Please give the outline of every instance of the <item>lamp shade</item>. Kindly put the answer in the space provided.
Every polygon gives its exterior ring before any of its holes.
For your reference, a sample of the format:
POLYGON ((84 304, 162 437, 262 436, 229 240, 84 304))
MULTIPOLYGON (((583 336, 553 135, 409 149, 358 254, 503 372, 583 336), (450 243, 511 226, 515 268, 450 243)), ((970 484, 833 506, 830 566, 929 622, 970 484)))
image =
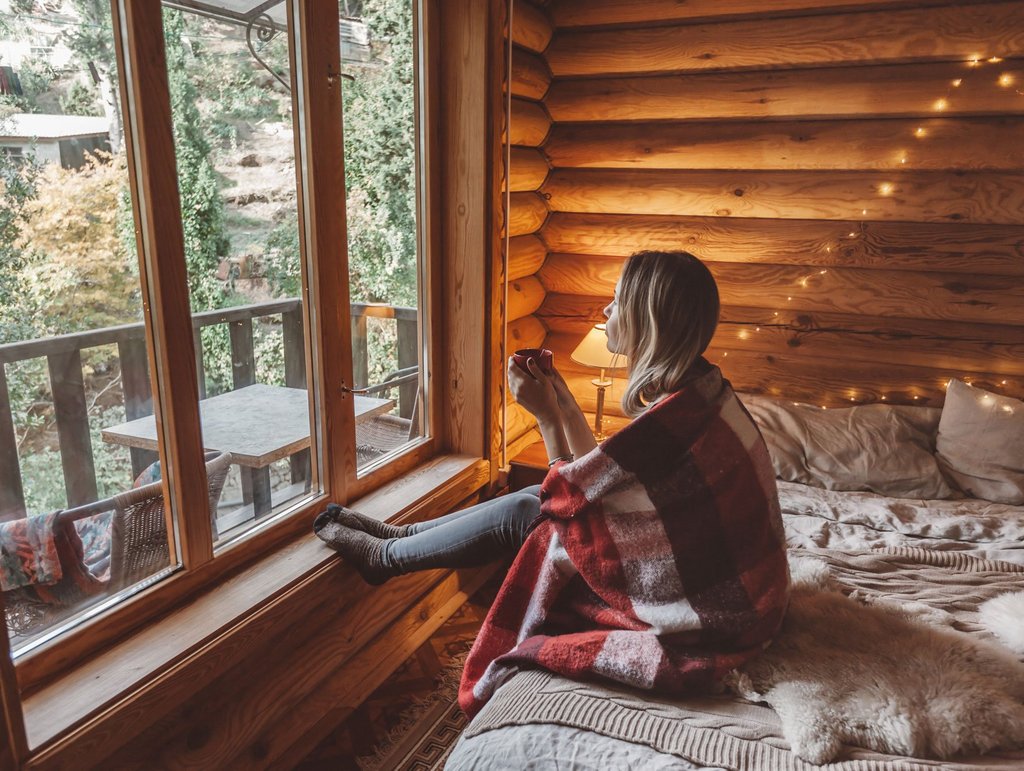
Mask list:
POLYGON ((610 352, 607 347, 606 324, 596 324, 587 334, 571 353, 571 359, 580 364, 591 367, 607 369, 625 367, 627 363, 627 356, 610 352))

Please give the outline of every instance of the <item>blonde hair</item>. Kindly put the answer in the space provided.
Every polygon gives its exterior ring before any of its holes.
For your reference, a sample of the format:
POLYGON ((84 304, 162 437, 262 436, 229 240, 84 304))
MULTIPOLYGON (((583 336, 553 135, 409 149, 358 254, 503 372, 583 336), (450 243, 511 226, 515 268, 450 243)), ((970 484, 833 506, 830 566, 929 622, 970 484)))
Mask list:
POLYGON ((624 352, 628 357, 628 382, 621 401, 624 412, 631 417, 642 414, 654 400, 679 389, 683 385, 687 371, 707 347, 717 327, 719 312, 719 298, 717 286, 709 270, 698 258, 687 252, 640 251, 630 256, 623 267, 618 302, 618 311, 624 352))

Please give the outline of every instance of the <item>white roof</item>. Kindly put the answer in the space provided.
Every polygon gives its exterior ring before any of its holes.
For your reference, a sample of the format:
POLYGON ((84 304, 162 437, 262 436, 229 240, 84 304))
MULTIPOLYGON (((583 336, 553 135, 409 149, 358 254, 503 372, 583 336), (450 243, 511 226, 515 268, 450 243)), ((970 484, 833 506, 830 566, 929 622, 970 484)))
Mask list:
POLYGON ((109 126, 107 119, 102 117, 50 114, 34 114, 18 113, 0 119, 0 138, 22 138, 55 139, 108 134, 109 126))

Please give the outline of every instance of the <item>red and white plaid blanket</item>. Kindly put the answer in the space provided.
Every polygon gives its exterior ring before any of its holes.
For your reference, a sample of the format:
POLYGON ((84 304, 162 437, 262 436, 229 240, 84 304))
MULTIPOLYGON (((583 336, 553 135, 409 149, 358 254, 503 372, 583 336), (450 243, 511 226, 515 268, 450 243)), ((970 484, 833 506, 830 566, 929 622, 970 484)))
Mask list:
POLYGON ((788 599, 789 576, 774 472, 764 440, 719 370, 701 359, 685 387, 659 402, 584 458, 554 466, 541 489, 541 515, 516 557, 467 659, 458 696, 462 707, 471 717, 517 668, 543 668, 577 679, 605 679, 659 692, 679 693, 709 690, 728 672, 758 654, 779 630, 788 599))

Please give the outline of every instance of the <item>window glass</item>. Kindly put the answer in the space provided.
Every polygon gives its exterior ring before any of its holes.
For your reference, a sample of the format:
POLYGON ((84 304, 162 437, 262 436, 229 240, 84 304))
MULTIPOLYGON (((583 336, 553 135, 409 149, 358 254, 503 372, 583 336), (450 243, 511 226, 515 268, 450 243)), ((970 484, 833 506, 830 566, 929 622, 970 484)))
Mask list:
POLYGON ((355 399, 357 464, 361 470, 382 461, 423 434, 423 384, 420 234, 416 59, 416 5, 409 0, 344 0, 340 3, 346 191, 354 378, 356 387, 367 391, 355 399))
POLYGON ((163 18, 189 290, 195 332, 203 442, 209 452, 231 452, 232 464, 216 514, 214 536, 219 547, 320 489, 310 462, 311 413, 307 377, 306 314, 301 298, 302 258, 299 242, 292 101, 289 66, 289 32, 284 3, 269 7, 248 23, 233 16, 229 3, 217 3, 196 12, 165 6, 163 18))
POLYGON ((117 72, 109 3, 0 3, 0 39, 5 41, 0 71, 0 255, 0 575, 14 652, 20 653, 116 599, 120 592, 168 574, 177 564, 172 538, 168 538, 169 507, 163 497, 156 445, 127 441, 111 429, 133 419, 153 420, 153 390, 150 378, 117 72))

